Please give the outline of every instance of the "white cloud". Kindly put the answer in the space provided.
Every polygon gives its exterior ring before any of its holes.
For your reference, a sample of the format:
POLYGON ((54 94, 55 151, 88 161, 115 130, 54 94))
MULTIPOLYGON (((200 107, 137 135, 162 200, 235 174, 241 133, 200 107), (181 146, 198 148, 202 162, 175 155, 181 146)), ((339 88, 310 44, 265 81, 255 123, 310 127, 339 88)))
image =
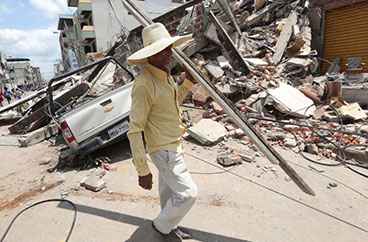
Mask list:
POLYGON ((50 19, 52 19, 58 17, 60 13, 65 13, 69 11, 67 4, 67 0, 29 0, 30 4, 34 6, 37 9, 41 11, 44 16, 50 19))
POLYGON ((42 73, 44 73, 43 77, 47 80, 53 77, 53 64, 55 64, 57 59, 60 59, 60 49, 58 39, 59 39, 58 35, 51 33, 54 27, 50 27, 47 29, 25 30, 9 29, 0 29, 0 42, 6 55, 14 57, 25 58, 31 58, 31 65, 35 67, 40 67, 42 73))
POLYGON ((0 13, 8 13, 12 12, 11 9, 4 4, 0 4, 0 13))

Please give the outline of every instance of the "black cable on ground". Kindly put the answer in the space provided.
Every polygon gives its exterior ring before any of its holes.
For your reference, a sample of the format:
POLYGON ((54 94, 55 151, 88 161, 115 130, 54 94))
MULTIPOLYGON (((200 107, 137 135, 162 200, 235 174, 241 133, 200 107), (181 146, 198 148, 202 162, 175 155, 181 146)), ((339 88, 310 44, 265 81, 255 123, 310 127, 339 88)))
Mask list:
MULTIPOLYGON (((298 153, 304 158, 309 161, 316 164, 326 166, 338 166, 342 165, 352 171, 366 178, 368 178, 368 175, 365 174, 350 167, 349 165, 354 166, 356 166, 364 169, 368 169, 368 167, 362 165, 356 164, 346 161, 346 157, 345 150, 347 147, 354 146, 352 145, 345 146, 342 148, 334 143, 323 136, 317 133, 315 134, 319 135, 319 136, 335 146, 340 155, 340 157, 342 161, 338 163, 335 163, 331 164, 319 162, 315 160, 309 158, 304 155, 300 150, 300 148, 298 153)), ((298 143, 297 135, 293 134, 297 142, 298 143)), ((355 145, 358 146, 366 146, 364 145, 355 145)))
POLYGON ((74 210, 74 216, 72 224, 68 234, 66 238, 65 242, 68 242, 74 227, 76 220, 77 213, 77 209, 74 203, 68 200, 62 199, 46 199, 48 200, 43 200, 35 203, 28 207, 27 207, 19 212, 13 219, 8 227, 0 240, 0 242, 3 242, 7 234, 18 216, 27 210, 37 205, 48 202, 66 202, 72 205, 72 206, 74 210))

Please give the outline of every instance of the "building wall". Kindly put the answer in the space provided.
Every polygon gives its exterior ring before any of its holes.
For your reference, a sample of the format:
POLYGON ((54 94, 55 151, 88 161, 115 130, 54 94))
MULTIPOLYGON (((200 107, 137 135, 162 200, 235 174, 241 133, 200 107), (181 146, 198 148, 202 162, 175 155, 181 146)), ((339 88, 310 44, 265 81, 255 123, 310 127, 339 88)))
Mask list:
MULTIPOLYGON (((75 53, 80 66, 86 65, 88 61, 86 55, 90 52, 102 52, 107 50, 112 47, 118 38, 118 35, 121 31, 120 27, 114 13, 111 8, 107 0, 91 0, 91 4, 92 10, 90 15, 87 19, 79 13, 77 7, 73 17, 74 25, 72 29, 74 38, 75 53), (83 40, 82 35, 83 37, 82 25, 94 26, 95 39, 87 41, 83 40)), ((185 1, 177 0, 174 1, 170 0, 135 0, 134 3, 152 19, 157 17, 168 11, 181 5, 185 1)), ((134 17, 129 15, 127 11, 123 6, 121 0, 112 0, 112 3, 118 15, 121 22, 128 30, 132 30, 140 25, 134 17)), ((62 45, 61 48, 64 62, 67 58, 67 54, 62 45)))
POLYGON ((12 88, 18 86, 24 85, 25 83, 25 81, 31 81, 31 75, 30 71, 31 67, 29 63, 30 62, 20 62, 16 63, 8 62, 8 66, 10 78, 10 84, 12 88))
MULTIPOLYGON (((106 0, 92 0, 92 11, 93 23, 95 27, 97 52, 101 52, 110 48, 114 43, 117 39, 117 35, 120 31, 120 27, 114 13, 109 5, 106 0)), ((152 19, 156 18, 164 13, 173 9, 181 5, 180 3, 176 3, 171 0, 153 0, 137 1, 133 1, 146 15, 152 19)), ((132 16, 128 14, 127 10, 122 6, 121 0, 112 0, 112 3, 118 15, 121 22, 128 30, 132 30, 140 25, 136 19, 132 16)))

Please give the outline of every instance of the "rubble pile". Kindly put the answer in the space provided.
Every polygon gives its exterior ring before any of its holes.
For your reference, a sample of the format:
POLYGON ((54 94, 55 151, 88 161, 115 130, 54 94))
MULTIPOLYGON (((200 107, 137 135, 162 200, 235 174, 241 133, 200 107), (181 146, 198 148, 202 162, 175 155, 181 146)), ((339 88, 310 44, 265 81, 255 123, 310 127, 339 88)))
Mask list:
MULTIPOLYGON (((368 162, 367 122, 367 111, 362 109, 358 102, 347 103, 342 96, 344 85, 352 85, 345 73, 326 73, 323 77, 317 74, 320 62, 317 51, 312 49, 312 38, 311 21, 309 12, 315 10, 308 1, 243 1, 231 2, 229 8, 224 7, 225 1, 207 2, 196 6, 190 14, 195 16, 192 25, 182 29, 191 29, 197 42, 207 40, 207 44, 190 58, 221 92, 261 131, 269 142, 293 149, 296 152, 306 152, 339 161, 350 159, 360 162, 368 162), (212 12, 220 23, 220 28, 211 18, 212 12), (220 31, 225 31, 229 35, 231 44, 220 31), (229 47, 232 43, 236 48, 236 53, 229 47), (244 60, 246 68, 240 62, 237 56, 244 60)), ((201 119, 210 119, 221 124, 228 131, 221 139, 237 138, 241 140, 247 140, 244 134, 222 109, 199 85, 194 85, 183 107, 183 119, 188 125, 201 132, 207 127, 201 127, 201 119)), ((219 152, 220 162, 228 165, 229 161, 223 158, 223 151, 219 152)), ((197 140, 204 139, 199 134, 188 131, 197 140)), ((363 78, 360 84, 364 86, 367 79, 363 78)), ((212 126, 214 134, 219 130, 212 126)), ((212 142, 199 141, 204 145, 212 142)), ((182 78, 177 77, 179 84, 182 78)), ((233 163, 238 163, 235 158, 233 163)))

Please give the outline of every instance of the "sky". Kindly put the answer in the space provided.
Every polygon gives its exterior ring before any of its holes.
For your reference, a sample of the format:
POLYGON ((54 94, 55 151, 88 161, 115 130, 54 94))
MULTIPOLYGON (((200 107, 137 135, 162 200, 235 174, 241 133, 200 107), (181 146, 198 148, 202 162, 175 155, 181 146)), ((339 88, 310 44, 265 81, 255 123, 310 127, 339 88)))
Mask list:
POLYGON ((59 14, 72 14, 76 9, 67 7, 67 0, 0 0, 0 47, 5 54, 14 58, 30 58, 32 67, 40 67, 41 73, 44 79, 49 80, 54 76, 54 72, 53 65, 57 63, 61 58, 59 42, 59 34, 54 32, 58 30, 57 29, 59 14))

